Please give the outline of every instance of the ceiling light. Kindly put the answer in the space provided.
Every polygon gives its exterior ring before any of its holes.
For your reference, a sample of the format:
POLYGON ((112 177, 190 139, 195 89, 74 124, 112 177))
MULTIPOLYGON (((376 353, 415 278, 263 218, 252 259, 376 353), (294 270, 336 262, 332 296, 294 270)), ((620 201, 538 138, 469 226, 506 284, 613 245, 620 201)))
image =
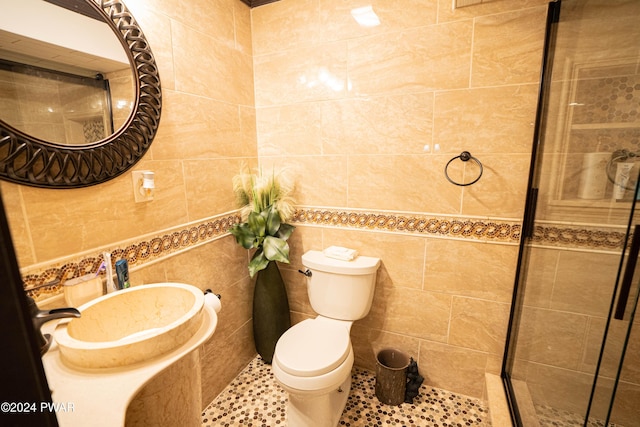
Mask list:
POLYGON ((372 27, 380 25, 380 19, 373 10, 372 5, 351 9, 351 14, 358 24, 364 27, 372 27))

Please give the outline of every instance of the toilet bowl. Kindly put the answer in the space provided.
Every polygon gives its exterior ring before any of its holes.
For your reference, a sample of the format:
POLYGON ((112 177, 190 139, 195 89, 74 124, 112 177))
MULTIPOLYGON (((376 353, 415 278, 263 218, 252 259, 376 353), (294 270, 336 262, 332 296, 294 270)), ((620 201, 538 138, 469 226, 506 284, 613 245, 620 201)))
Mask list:
POLYGON ((306 320, 289 329, 278 341, 272 364, 273 372, 279 383, 289 395, 287 412, 288 426, 335 426, 346 404, 351 384, 351 371, 354 359, 353 351, 349 337, 350 323, 341 321, 319 317, 306 320))
POLYGON ((294 427, 335 427, 346 405, 351 385, 351 372, 354 361, 354 354, 350 339, 351 324, 368 313, 372 302, 376 271, 380 263, 379 258, 359 257, 351 262, 327 258, 319 251, 311 251, 303 254, 302 261, 305 266, 309 296, 312 307, 319 314, 316 318, 305 320, 293 326, 281 336, 276 345, 272 366, 275 378, 289 396, 287 410, 288 425, 294 427))
POLYGON ((300 391, 321 392, 335 388, 343 382, 346 375, 350 373, 349 360, 353 361, 353 352, 349 336, 350 324, 342 321, 318 317, 318 318, 305 320, 290 329, 281 337, 276 346, 277 352, 272 363, 274 371, 278 371, 278 377, 285 387, 300 391))

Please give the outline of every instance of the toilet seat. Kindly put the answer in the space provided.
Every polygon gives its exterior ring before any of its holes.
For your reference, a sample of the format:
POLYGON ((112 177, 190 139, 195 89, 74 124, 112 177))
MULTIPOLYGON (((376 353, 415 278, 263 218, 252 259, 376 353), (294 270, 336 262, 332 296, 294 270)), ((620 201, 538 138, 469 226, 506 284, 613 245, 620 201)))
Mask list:
POLYGON ((277 342, 274 357, 278 366, 285 372, 291 375, 302 377, 315 377, 332 371, 342 364, 347 358, 351 350, 349 330, 342 322, 325 321, 316 319, 307 319, 295 325, 283 334, 277 342))

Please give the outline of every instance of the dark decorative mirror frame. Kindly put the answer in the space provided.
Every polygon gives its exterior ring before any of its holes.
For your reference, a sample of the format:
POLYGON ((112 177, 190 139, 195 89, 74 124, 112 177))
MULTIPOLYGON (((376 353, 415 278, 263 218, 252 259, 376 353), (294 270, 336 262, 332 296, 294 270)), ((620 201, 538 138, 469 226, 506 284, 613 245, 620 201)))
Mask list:
POLYGON ((251 8, 257 7, 263 5, 275 2, 280 0, 241 0, 251 8))
POLYGON ((132 15, 120 0, 84 0, 101 14, 123 44, 131 63, 136 87, 135 103, 131 115, 125 124, 111 136, 96 143, 72 147, 45 141, 28 135, 0 120, 0 179, 35 187, 63 189, 86 187, 107 181, 120 175, 133 166, 147 151, 158 129, 161 110, 161 90, 158 70, 152 53, 148 43, 132 15))

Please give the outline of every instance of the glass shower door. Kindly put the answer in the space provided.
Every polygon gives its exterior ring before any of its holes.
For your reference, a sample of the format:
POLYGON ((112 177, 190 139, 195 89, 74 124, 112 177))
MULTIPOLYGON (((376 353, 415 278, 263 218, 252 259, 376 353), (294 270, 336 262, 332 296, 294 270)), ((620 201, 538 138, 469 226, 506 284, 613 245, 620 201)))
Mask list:
POLYGON ((617 297, 613 306, 600 356, 587 417, 589 421, 588 425, 604 425, 625 427, 640 426, 640 328, 636 315, 640 290, 638 285, 640 281, 640 265, 638 264, 640 251, 640 218, 637 211, 632 218, 630 229, 630 240, 622 265, 622 273, 619 277, 617 297))
POLYGON ((640 329, 633 317, 637 303, 639 274, 634 273, 639 252, 634 252, 633 240, 640 251, 640 232, 633 238, 640 217, 635 216, 640 158, 640 0, 563 0, 551 4, 548 40, 525 219, 503 374, 510 402, 519 423, 525 426, 568 426, 617 424, 625 427, 640 426, 640 329), (616 309, 624 304, 622 319, 615 318, 616 309), (626 302, 617 303, 626 291, 626 302))

